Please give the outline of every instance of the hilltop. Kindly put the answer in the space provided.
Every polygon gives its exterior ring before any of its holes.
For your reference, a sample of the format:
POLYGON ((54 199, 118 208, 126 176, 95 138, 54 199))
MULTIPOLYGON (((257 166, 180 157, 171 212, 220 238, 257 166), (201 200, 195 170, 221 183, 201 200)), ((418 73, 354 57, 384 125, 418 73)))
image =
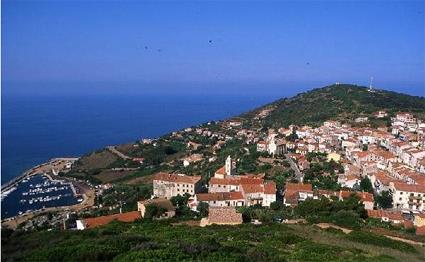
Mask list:
POLYGON ((292 124, 297 125, 309 125, 316 126, 327 120, 340 120, 343 122, 353 121, 357 116, 372 116, 372 113, 381 110, 385 110, 391 116, 398 112, 408 112, 413 113, 418 119, 425 119, 425 98, 390 91, 374 89, 372 92, 367 87, 345 84, 336 84, 320 88, 314 89, 310 91, 301 93, 291 98, 283 98, 241 116, 244 117, 252 117, 254 113, 262 110, 268 108, 272 109, 271 113, 264 119, 263 125, 269 127, 286 127, 292 124))

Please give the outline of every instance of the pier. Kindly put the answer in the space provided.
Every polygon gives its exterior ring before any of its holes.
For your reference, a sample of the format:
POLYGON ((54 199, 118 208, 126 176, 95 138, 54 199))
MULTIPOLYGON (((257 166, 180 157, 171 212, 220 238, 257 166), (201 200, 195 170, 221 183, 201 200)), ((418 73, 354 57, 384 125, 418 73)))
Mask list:
POLYGON ((69 164, 69 167, 74 162, 78 160, 78 158, 53 158, 47 162, 42 164, 37 165, 26 171, 24 173, 1 186, 1 191, 2 193, 9 190, 24 179, 31 176, 38 174, 46 174, 50 172, 51 172, 56 175, 60 171, 65 169, 69 164))

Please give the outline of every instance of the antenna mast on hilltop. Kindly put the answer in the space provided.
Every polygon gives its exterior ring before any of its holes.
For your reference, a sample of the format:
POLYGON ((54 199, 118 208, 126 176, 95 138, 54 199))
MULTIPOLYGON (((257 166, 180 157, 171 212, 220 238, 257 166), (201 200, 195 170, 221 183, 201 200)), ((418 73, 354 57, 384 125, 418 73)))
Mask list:
POLYGON ((370 78, 369 91, 373 91, 373 76, 371 77, 370 78))

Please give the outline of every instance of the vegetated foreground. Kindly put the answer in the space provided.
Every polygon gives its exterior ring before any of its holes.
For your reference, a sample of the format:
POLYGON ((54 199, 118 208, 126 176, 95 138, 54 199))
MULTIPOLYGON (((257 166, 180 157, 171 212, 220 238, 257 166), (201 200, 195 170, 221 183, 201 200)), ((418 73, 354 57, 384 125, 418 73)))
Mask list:
POLYGON ((9 261, 25 260, 30 261, 422 261, 425 257, 425 246, 415 246, 370 233, 358 231, 353 231, 348 234, 336 229, 320 229, 316 226, 306 225, 267 224, 259 226, 244 224, 237 226, 211 226, 203 228, 184 225, 172 225, 169 221, 158 222, 138 221, 131 224, 114 222, 104 227, 81 232, 73 231, 30 232, 26 233, 2 231, 2 261, 9 261))

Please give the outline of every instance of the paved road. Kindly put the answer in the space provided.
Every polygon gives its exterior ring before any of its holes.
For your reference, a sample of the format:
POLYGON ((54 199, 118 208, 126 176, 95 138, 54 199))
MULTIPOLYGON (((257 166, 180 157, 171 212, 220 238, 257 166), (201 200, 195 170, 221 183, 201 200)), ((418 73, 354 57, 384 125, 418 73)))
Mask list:
POLYGON ((302 183, 303 181, 303 176, 304 176, 300 171, 298 167, 295 162, 294 162, 292 158, 290 158, 288 154, 285 154, 285 158, 287 159, 290 164, 291 168, 295 171, 295 175, 298 181, 302 183))

